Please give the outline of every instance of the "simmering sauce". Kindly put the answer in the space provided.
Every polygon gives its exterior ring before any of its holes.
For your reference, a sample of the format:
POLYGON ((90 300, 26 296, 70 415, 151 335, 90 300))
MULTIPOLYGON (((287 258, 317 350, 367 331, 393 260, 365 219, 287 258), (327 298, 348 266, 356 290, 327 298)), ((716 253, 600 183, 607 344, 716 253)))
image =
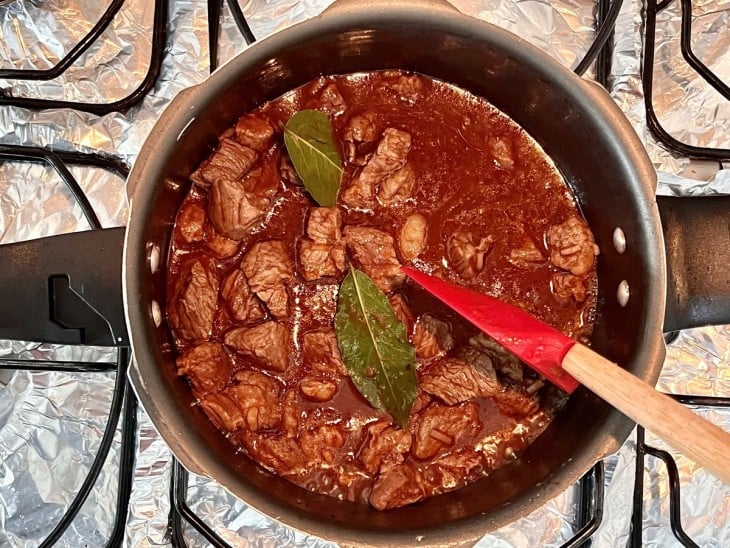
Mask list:
POLYGON ((400 506, 468 484, 514 459, 544 430, 565 397, 518 360, 402 276, 397 268, 406 264, 517 305, 575 338, 588 339, 593 325, 596 289, 595 258, 599 252, 565 181, 537 143, 512 120, 485 101, 446 83, 397 70, 320 78, 242 116, 192 175, 192 186, 178 213, 169 256, 167 314, 179 354, 178 366, 206 415, 234 444, 266 468, 311 491, 370 504, 381 510, 400 506), (352 384, 340 356, 333 327, 339 287, 350 263, 369 275, 386 294, 416 350, 419 391, 406 428, 398 428, 387 413, 373 409, 352 384), (282 127, 295 112, 305 109, 319 109, 329 116, 344 168, 337 206, 320 209, 298 179, 283 144, 282 127))

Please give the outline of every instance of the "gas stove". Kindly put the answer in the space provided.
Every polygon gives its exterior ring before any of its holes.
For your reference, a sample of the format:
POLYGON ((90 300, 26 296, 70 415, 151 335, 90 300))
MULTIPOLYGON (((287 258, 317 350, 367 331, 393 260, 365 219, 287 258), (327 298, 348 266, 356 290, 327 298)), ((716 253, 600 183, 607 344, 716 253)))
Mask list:
MULTIPOLYGON (((171 98, 255 41, 322 12, 330 1, 254 0, 239 4, 234 0, 130 0, 43 2, 16 0, 0 4, 0 245, 61 233, 124 225, 127 213, 124 180, 147 134, 171 98)), ((0 546, 329 546, 326 542, 279 524, 237 500, 212 481, 190 474, 176 462, 137 402, 125 378, 131 352, 89 332, 65 344, 1 340, 0 345, 0 546)), ((693 195, 730 194, 730 70, 730 5, 724 0, 693 3, 688 0, 635 1, 451 0, 458 10, 515 32, 569 66, 604 85, 635 126, 657 168, 660 194, 693 195)), ((477 546, 614 546, 730 546, 730 489, 638 427, 618 453, 598 464, 574 486, 527 517, 483 538, 477 546)), ((673 336, 658 387, 723 427, 730 430, 730 325, 684 331, 673 336)), ((35 321, 30 313, 18 322, 18 333, 35 321)), ((4 264, 0 282, 12 278, 12 264, 4 264)))

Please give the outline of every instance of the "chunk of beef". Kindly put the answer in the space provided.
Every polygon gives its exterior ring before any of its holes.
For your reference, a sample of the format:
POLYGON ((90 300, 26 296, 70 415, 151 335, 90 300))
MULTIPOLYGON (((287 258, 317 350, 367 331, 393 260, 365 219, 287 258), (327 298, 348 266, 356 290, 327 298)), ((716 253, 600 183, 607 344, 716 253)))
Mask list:
POLYGON ((251 457, 265 467, 283 476, 296 475, 304 470, 307 459, 301 448, 294 439, 268 434, 252 434, 244 438, 246 448, 251 457))
POLYGON ((270 208, 272 203, 281 187, 281 176, 278 168, 279 158, 278 151, 272 155, 266 157, 259 166, 251 170, 242 180, 246 191, 250 193, 252 201, 257 205, 263 208, 270 208))
POLYGON ((343 202, 353 207, 369 208, 374 205, 374 193, 376 184, 405 165, 406 158, 411 146, 411 138, 409 134, 393 128, 388 128, 383 131, 383 136, 374 154, 368 162, 345 190, 342 195, 343 202))
POLYGON ((205 413, 214 425, 225 432, 234 432, 245 426, 245 420, 237 401, 232 398, 224 391, 205 395, 200 401, 200 406, 205 413))
POLYGON ((301 275, 305 280, 310 281, 325 277, 334 277, 345 272, 346 268, 346 256, 344 244, 340 243, 332 244, 318 243, 308 239, 303 239, 299 241, 299 263, 301 275))
POLYGON ((424 479, 431 485, 435 492, 443 492, 460 487, 468 483, 481 474, 484 469, 485 460, 483 455, 472 448, 464 448, 441 457, 428 466, 423 472, 424 479))
POLYGON ((423 314, 416 322, 412 338, 412 342, 415 348, 417 356, 422 359, 429 359, 442 356, 452 348, 454 343, 449 323, 438 318, 430 314, 423 314))
POLYGON ((420 473, 409 464, 405 463, 394 467, 379 476, 374 485, 369 498, 370 504, 378 510, 384 510, 408 505, 424 498, 426 494, 423 485, 424 481, 420 473))
POLYGON ((221 295, 226 301, 233 318, 245 324, 255 324, 264 318, 265 314, 260 301, 250 290, 248 283, 244 274, 240 269, 234 269, 224 281, 221 290, 221 295))
POLYGON ((222 138, 214 153, 202 163, 198 169, 191 175, 191 179, 197 184, 206 187, 215 182, 221 180, 235 181, 247 173, 254 165, 258 157, 257 153, 249 147, 241 144, 230 138, 222 138))
POLYGON ((475 402, 471 401, 455 406, 446 406, 435 402, 420 413, 415 428, 415 442, 411 453, 418 459, 429 459, 435 456, 442 450, 452 447, 465 437, 472 436, 482 427, 478 415, 478 407, 475 402))
POLYGON ((584 282, 584 277, 576 276, 566 272, 553 273, 551 288, 558 300, 562 302, 566 302, 572 299, 579 303, 585 301, 587 293, 587 289, 584 282))
POLYGON ((509 258, 510 263, 521 268, 531 268, 544 262, 545 258, 542 253, 537 247, 535 243, 531 238, 526 237, 521 247, 512 249, 509 258))
POLYGON ((368 142, 372 142, 378 137, 378 129, 375 120, 375 114, 368 112, 363 114, 359 114, 352 116, 348 122, 343 135, 345 141, 359 143, 368 142))
POLYGON ((341 227, 342 223, 342 217, 340 209, 336 207, 310 207, 306 229, 307 235, 313 242, 330 244, 339 242, 342 237, 341 227))
POLYGON ((320 109, 328 113, 335 115, 342 113, 346 109, 346 104, 336 84, 334 83, 330 83, 323 88, 319 95, 319 103, 320 109))
POLYGON ((390 206, 403 203, 411 198, 416 181, 416 177, 415 172, 409 163, 384 178, 378 187, 377 194, 377 198, 379 203, 385 206, 390 206))
POLYGON ((514 161, 512 147, 509 141, 503 138, 497 138, 490 142, 490 148, 495 162, 499 167, 510 170, 514 167, 514 161))
POLYGON ((373 142, 378 137, 379 131, 375 121, 375 116, 371 113, 353 115, 348 122, 345 128, 343 136, 346 146, 346 155, 349 162, 358 165, 364 165, 365 161, 365 156, 359 152, 361 144, 367 144, 373 142))
POLYGON ((199 397, 207 392, 220 390, 227 385, 231 371, 230 361, 224 348, 219 342, 204 342, 189 349, 176 359, 176 363, 179 375, 185 375, 193 386, 196 396, 199 397))
POLYGON ((233 348, 240 354, 256 358, 266 367, 278 371, 286 370, 288 363, 288 356, 289 334, 286 327, 274 321, 268 321, 254 327, 245 327, 233 329, 227 332, 224 337, 224 343, 233 348))
POLYGON ((486 262, 486 256, 491 249, 493 240, 491 236, 478 238, 472 232, 456 232, 449 240, 447 246, 447 253, 453 267, 460 276, 465 279, 469 279, 473 278, 484 269, 486 262))
POLYGON ((300 383, 300 390, 309 400, 320 402, 325 402, 331 400, 338 388, 337 384, 331 380, 309 376, 302 379, 300 383))
POLYGON ((236 401, 241 411, 247 427, 252 431, 274 428, 279 425, 281 418, 281 411, 278 399, 281 391, 281 385, 277 380, 260 372, 251 370, 240 370, 234 376, 236 384, 227 390, 227 396, 236 401))
POLYGON ((394 128, 386 128, 384 131, 375 153, 364 169, 363 173, 367 172, 366 176, 373 177, 377 180, 381 179, 385 176, 393 173, 404 166, 407 154, 410 150, 412 142, 410 134, 394 128))
POLYGON ((276 318, 285 318, 288 314, 288 296, 286 284, 294 275, 292 263, 285 242, 276 240, 255 243, 244 256, 241 263, 241 267, 248 280, 251 289, 267 306, 272 315, 276 318))
POLYGON ((506 349, 495 340, 482 332, 480 332, 469 338, 469 344, 474 347, 485 353, 491 358, 493 366, 503 375, 515 381, 522 382, 524 375, 524 367, 517 357, 506 349))
POLYGON ((307 85, 303 95, 307 99, 303 108, 320 110, 330 115, 335 116, 339 115, 345 110, 346 106, 345 102, 336 84, 331 77, 322 77, 307 85))
POLYGON ((454 405, 474 398, 491 396, 500 391, 501 387, 491 363, 489 357, 474 349, 463 352, 463 358, 446 358, 430 366, 421 374, 420 387, 425 391, 436 396, 449 405, 454 405))
POLYGON ((576 216, 571 216, 561 224, 552 226, 548 229, 547 238, 551 262, 556 266, 568 271, 576 277, 587 273, 594 267, 596 257, 599 253, 599 248, 595 243, 591 232, 587 225, 576 216))
POLYGON ((255 195, 247 191, 243 182, 225 179, 220 179, 212 183, 209 196, 208 214, 217 231, 229 238, 235 240, 240 240, 246 236, 256 224, 262 220, 271 203, 270 199, 255 195))
POLYGON ((254 114, 247 114, 239 118, 235 127, 235 137, 238 142, 257 151, 262 151, 268 148, 273 138, 274 129, 267 119, 254 114))
POLYGON ((233 256, 238 250, 240 242, 225 237, 219 234, 212 225, 208 225, 206 230, 205 241, 206 246, 217 258, 224 259, 233 256))
POLYGON ((191 342, 199 342, 207 340, 210 336, 217 306, 219 283, 215 264, 209 257, 194 259, 183 266, 180 270, 174 284, 174 292, 168 310, 168 318, 177 336, 191 342))
POLYGON ((311 331, 303 334, 302 351, 302 356, 304 364, 309 364, 312 368, 323 372, 332 373, 343 376, 347 374, 342 361, 335 333, 333 329, 322 329, 324 330, 311 331))
POLYGON ((206 219, 206 214, 204 208, 196 203, 186 201, 179 211, 177 217, 175 224, 175 228, 182 239, 187 243, 200 242, 203 238, 206 219))
POLYGON ((399 244, 401 252, 406 259, 411 260, 417 257, 422 251, 425 244, 427 226, 427 222, 426 218, 418 214, 413 214, 407 218, 400 232, 399 244))
POLYGON ((373 474, 379 471, 383 473, 393 466, 401 464, 410 449, 412 441, 412 436, 410 432, 391 426, 386 421, 377 421, 367 427, 367 439, 360 452, 360 460, 368 473, 373 474))
POLYGON ((373 200, 374 192, 374 184, 367 180, 363 180, 361 176, 359 176, 354 178, 344 191, 341 194, 343 202, 350 206, 360 208, 371 208, 374 204, 373 200))
POLYGON ((331 425, 324 425, 317 428, 305 431, 300 436, 299 441, 300 445, 310 464, 333 463, 338 449, 344 445, 345 437, 338 427, 331 425))
POLYGON ((410 420, 415 420, 414 418, 433 401, 434 401, 432 396, 426 392, 419 388, 415 399, 410 412, 410 420))
POLYGON ((470 476, 482 468, 484 464, 483 455, 471 448, 467 448, 444 456, 435 461, 434 464, 441 468, 442 473, 448 470, 456 473, 453 477, 454 483, 458 483, 458 478, 462 478, 470 476))
POLYGON ((397 293, 389 297, 389 301, 395 315, 406 327, 406 332, 410 333, 415 323, 415 319, 404 296, 399 293, 397 293))
POLYGON ((389 88, 395 92, 400 99, 409 103, 415 103, 422 95, 424 86, 423 79, 419 76, 414 74, 404 75, 406 74, 398 76, 394 81, 387 84, 389 88))
POLYGON ((347 226, 344 230, 346 242, 354 260, 357 264, 374 282, 381 290, 387 293, 403 283, 406 275, 402 273, 395 251, 393 238, 389 234, 371 227, 353 226, 347 226))
POLYGON ((517 419, 523 418, 531 415, 535 413, 539 410, 539 397, 537 393, 526 394, 514 389, 507 389, 494 395, 493 398, 501 410, 504 414, 517 419))
POLYGON ((345 248, 342 242, 341 226, 342 220, 340 211, 337 207, 321 208, 310 208, 306 231, 310 239, 302 239, 299 243, 299 259, 300 269, 304 278, 309 281, 322 277, 330 276, 336 276, 344 272, 346 268, 346 259, 345 248))

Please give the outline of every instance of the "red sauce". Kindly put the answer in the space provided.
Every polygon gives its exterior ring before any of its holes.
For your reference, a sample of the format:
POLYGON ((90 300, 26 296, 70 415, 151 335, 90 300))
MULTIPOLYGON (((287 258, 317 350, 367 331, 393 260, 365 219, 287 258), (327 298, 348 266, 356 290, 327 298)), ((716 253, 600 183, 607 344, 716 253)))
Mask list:
MULTIPOLYGON (((580 214, 568 186, 540 147, 514 122, 485 101, 442 82, 419 76, 419 89, 411 95, 396 91, 404 73, 391 72, 321 78, 253 111, 276 128, 273 141, 257 161, 259 166, 278 166, 283 147, 281 128, 293 113, 306 108, 318 108, 328 112, 342 157, 348 159, 345 131, 353 115, 368 114, 380 133, 387 127, 408 133, 413 141, 406 160, 415 172, 416 184, 409 199, 400 204, 360 210, 339 202, 344 226, 370 225, 395 237, 398 260, 516 304, 575 338, 590 336, 594 317, 596 280, 594 268, 580 277, 587 290, 582 300, 555 296, 552 276, 564 271, 550 261, 548 229, 580 214), (447 242, 455 233, 468 231, 492 241, 483 268, 472 277, 463 277, 453 268, 447 242), (416 212, 428 221, 424 247, 415 260, 407 261, 397 244, 405 220, 416 212), (521 265, 510 253, 525 246, 529 239, 545 260, 521 265), (334 108, 323 90, 334 83, 344 104, 334 108)), ((225 391, 236 382, 232 376, 239 370, 257 370, 280 381, 282 389, 276 400, 282 413, 291 412, 298 418, 297 430, 287 433, 283 425, 253 432, 244 425, 227 432, 231 441, 267 467, 307 489, 365 503, 386 467, 369 473, 362 462, 362 452, 368 441, 368 423, 391 420, 387 414, 373 409, 344 375, 324 375, 338 385, 335 395, 326 402, 310 402, 299 389, 302 378, 312 374, 312 365, 302 358, 302 335, 315 329, 332 328, 338 288, 345 274, 306 282, 300 276, 296 243, 304 234, 308 210, 316 205, 304 189, 280 177, 275 202, 263 221, 240 241, 228 243, 236 250, 226 259, 213 256, 208 243, 215 230, 207 218, 203 239, 186 241, 177 222, 169 258, 168 303, 176 299, 183 266, 196 257, 214 257, 220 283, 239 266, 242 258, 257 241, 284 240, 290 250, 296 276, 287 282, 290 314, 281 321, 292 334, 286 370, 277 372, 227 346, 229 369, 216 390, 225 391), (300 463, 283 463, 264 447, 264 437, 290 444, 287 455, 305 454, 300 463), (323 443, 325 453, 311 457, 312 435, 319 436, 323 425, 334 426, 343 442, 323 443)), ((502 372, 511 358, 482 348, 498 371, 501 390, 537 403, 528 414, 513 413, 499 397, 476 397, 455 406, 476 406, 478 420, 457 435, 433 434, 444 441, 430 458, 418 458, 413 454, 425 408, 447 406, 435 395, 420 394, 428 405, 415 405, 408 428, 413 442, 396 465, 415 470, 412 496, 405 492, 389 494, 388 508, 468 484, 516 457, 547 425, 564 398, 550 386, 541 389, 536 374, 525 368, 519 381, 502 372)), ((454 344, 447 357, 470 345, 475 329, 409 282, 394 291, 404 297, 414 319, 429 313, 448 323, 454 344)), ((229 329, 240 327, 220 298, 208 340, 222 343, 229 329)), ((183 205, 209 208, 208 190, 194 184, 183 205)), ((345 160, 343 188, 363 169, 359 164, 345 160)), ((180 355, 202 341, 188 341, 173 328, 180 355)), ((359 145, 358 152, 367 161, 378 146, 379 139, 359 145)), ((442 357, 419 361, 419 376, 442 357)), ((211 394, 193 384, 195 394, 202 402, 211 394)))

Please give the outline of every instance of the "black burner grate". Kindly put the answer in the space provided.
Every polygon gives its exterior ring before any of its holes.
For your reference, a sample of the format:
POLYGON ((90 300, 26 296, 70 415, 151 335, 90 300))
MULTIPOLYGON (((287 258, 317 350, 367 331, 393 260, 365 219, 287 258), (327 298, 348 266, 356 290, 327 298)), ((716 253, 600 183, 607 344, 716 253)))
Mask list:
MULTIPOLYGON (((122 431, 117 500, 113 526, 106 546, 113 547, 120 546, 124 535, 127 514, 134 475, 134 464, 137 434, 137 401, 127 381, 126 373, 132 354, 128 347, 119 347, 116 363, 78 362, 43 360, 25 360, 0 358, 0 370, 59 371, 74 373, 82 372, 93 373, 115 370, 116 376, 108 420, 95 458, 81 487, 63 516, 41 545, 43 548, 53 546, 70 526, 87 499, 97 481, 105 463, 121 418, 122 422, 122 431)), ((120 160, 96 154, 52 151, 47 149, 12 145, 0 145, 0 161, 44 163, 53 167, 81 206, 87 219, 94 230, 102 228, 96 215, 75 178, 68 169, 67 165, 80 165, 97 167, 124 178, 128 175, 129 168, 120 160)))
POLYGON ((137 402, 126 378, 126 372, 131 356, 130 348, 122 347, 118 353, 115 383, 108 421, 93 463, 81 487, 58 524, 41 544, 41 548, 51 547, 60 539, 74 520, 97 481, 108 455, 123 411, 121 451, 118 475, 118 487, 117 502, 112 532, 106 546, 111 547, 119 546, 124 533, 134 474, 134 463, 136 447, 136 422, 137 402))
MULTIPOLYGON (((647 455, 660 459, 666 467, 669 485, 670 519, 671 529, 676 539, 684 546, 694 548, 698 546, 685 531, 681 522, 681 497, 680 480, 677 465, 670 453, 647 444, 645 440, 645 429, 638 425, 637 432, 636 465, 632 515, 630 535, 628 545, 632 548, 640 548, 643 544, 643 506, 644 468, 647 455)), ((730 398, 722 397, 669 394, 673 398, 685 405, 720 408, 730 408, 730 398)))
POLYGON ((170 494, 171 502, 168 523, 173 545, 177 548, 186 547, 187 543, 185 539, 183 520, 189 524, 209 542, 214 548, 232 548, 224 540, 191 509, 187 502, 189 472, 173 457, 170 487, 170 494))
POLYGON ((123 5, 126 0, 113 0, 108 7, 95 26, 71 49, 67 55, 63 58, 54 66, 48 69, 0 69, 0 78, 5 79, 50 80, 59 76, 65 72, 102 34, 107 28, 123 5))
POLYGON ((209 40, 209 54, 210 72, 214 71, 218 66, 218 45, 223 2, 225 1, 229 8, 236 24, 247 45, 254 43, 256 39, 249 25, 237 0, 207 0, 209 30, 208 34, 209 40))
MULTIPOLYGON (((724 148, 701 147, 685 143, 672 136, 661 124, 654 108, 654 61, 656 42, 656 19, 658 13, 669 6, 674 0, 648 0, 645 4, 645 36, 642 69, 642 80, 647 121, 647 125, 653 136, 671 151, 682 156, 698 159, 724 161, 730 160, 730 149, 724 148)), ((681 3, 681 38, 680 47, 683 57, 694 70, 709 84, 727 99, 730 100, 730 87, 724 82, 701 61, 692 50, 691 37, 692 21, 693 17, 691 0, 675 0, 681 3)))
MULTIPOLYGON (((730 160, 730 149, 694 146, 680 141, 667 132, 659 120, 654 107, 654 60, 656 45, 656 24, 657 14, 668 7, 674 0, 648 0, 645 4, 645 35, 642 68, 642 80, 648 128, 656 139, 671 151, 679 155, 697 159, 724 161, 730 160)), ((685 531, 681 522, 681 497, 680 482, 677 465, 670 453, 646 444, 644 427, 638 426, 637 430, 636 464, 630 536, 627 544, 632 548, 640 548, 643 544, 643 514, 645 463, 647 455, 661 460, 666 467, 669 487, 670 527, 675 537, 683 546, 692 547, 698 546, 685 531)), ((697 57, 692 49, 691 34, 693 17, 691 0, 676 0, 680 2, 681 18, 680 49, 683 57, 690 67, 725 98, 730 100, 730 87, 697 57)), ((683 404, 710 407, 730 408, 730 398, 669 394, 683 404)), ((664 335, 668 345, 677 338, 678 332, 664 335)))
MULTIPOLYGON (((124 112, 141 101, 157 82, 160 72, 165 49, 167 32, 168 0, 155 0, 150 61, 148 71, 140 85, 129 95, 121 99, 107 103, 93 103, 77 101, 58 100, 13 96, 8 89, 0 88, 0 105, 8 105, 35 110, 46 109, 70 108, 102 116, 114 112, 124 112)), ((98 22, 85 37, 80 40, 59 63, 49 69, 0 69, 0 79, 49 80, 61 75, 98 40, 120 10, 126 0, 113 0, 98 22)))

